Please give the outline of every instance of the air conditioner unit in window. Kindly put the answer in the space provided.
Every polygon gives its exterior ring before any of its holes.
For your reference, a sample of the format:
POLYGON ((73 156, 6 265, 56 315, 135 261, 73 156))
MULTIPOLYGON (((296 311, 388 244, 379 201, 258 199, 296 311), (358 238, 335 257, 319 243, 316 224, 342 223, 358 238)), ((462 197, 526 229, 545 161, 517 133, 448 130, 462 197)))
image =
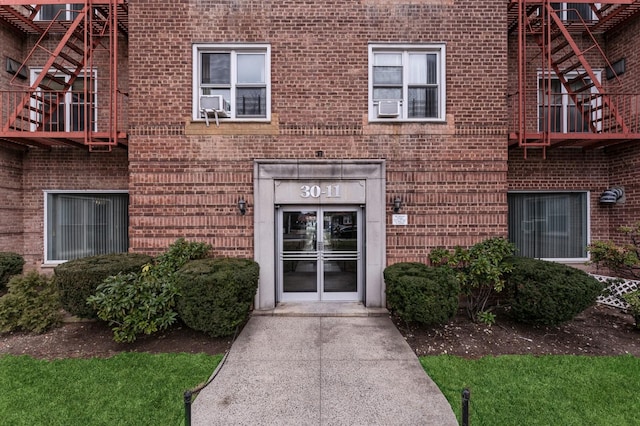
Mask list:
POLYGON ((378 104, 378 117, 398 117, 400 114, 400 109, 401 101, 397 100, 381 100, 378 104))
POLYGON ((231 112, 231 108, 230 103, 226 101, 222 95, 207 95, 200 97, 200 111, 202 115, 205 119, 208 127, 209 124, 208 119, 210 114, 214 115, 216 119, 216 123, 218 126, 218 117, 229 117, 231 112))

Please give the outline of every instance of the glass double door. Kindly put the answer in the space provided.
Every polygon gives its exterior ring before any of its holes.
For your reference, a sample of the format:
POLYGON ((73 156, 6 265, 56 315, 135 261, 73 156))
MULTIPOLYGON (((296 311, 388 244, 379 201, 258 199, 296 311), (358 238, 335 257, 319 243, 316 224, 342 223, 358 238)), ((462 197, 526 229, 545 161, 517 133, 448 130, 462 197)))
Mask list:
POLYGON ((329 207, 306 206, 282 208, 278 210, 278 289, 280 301, 360 301, 362 244, 361 209, 356 207, 329 207))

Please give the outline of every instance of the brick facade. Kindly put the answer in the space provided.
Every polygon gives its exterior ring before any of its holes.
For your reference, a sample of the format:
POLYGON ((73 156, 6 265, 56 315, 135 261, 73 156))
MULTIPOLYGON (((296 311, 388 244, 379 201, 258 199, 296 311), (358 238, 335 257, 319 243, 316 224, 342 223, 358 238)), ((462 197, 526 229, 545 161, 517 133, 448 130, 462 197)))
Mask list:
POLYGON ((251 207, 247 216, 237 216, 235 202, 243 195, 252 206, 252 166, 254 159, 313 159, 320 150, 324 159, 387 159, 387 204, 396 196, 403 198, 403 213, 409 214, 409 226, 396 228, 387 223, 388 264, 403 260, 424 260, 431 247, 469 245, 487 236, 506 234, 506 159, 505 142, 506 41, 502 33, 502 18, 488 11, 503 6, 498 2, 423 2, 414 5, 372 0, 358 3, 316 2, 242 2, 236 4, 180 2, 137 2, 135 6, 145 10, 131 25, 130 48, 131 74, 146 76, 131 81, 131 120, 133 131, 130 144, 131 208, 131 244, 134 251, 153 251, 164 247, 180 235, 208 240, 219 254, 252 255, 251 207), (248 128, 234 130, 199 127, 191 122, 192 42, 263 42, 271 44, 272 102, 272 123, 248 128), (367 122, 368 42, 446 43, 447 89, 447 119, 445 124, 371 124, 367 122), (152 46, 141 40, 154 40, 152 46), (476 25, 482 15, 483 25, 476 25))
POLYGON ((0 245, 2 251, 10 251, 22 253, 24 249, 23 208, 23 204, 22 200, 23 194, 23 154, 21 150, 15 150, 0 146, 0 191, 3 201, 0 205, 0 245))
MULTIPOLYGON (((22 198, 23 163, 24 149, 20 147, 16 147, 6 143, 0 142, 0 198, 2 202, 0 206, 0 251, 11 251, 22 253, 24 245, 22 198)), ((21 62, 24 58, 24 43, 22 39, 4 26, 0 26, 0 39, 2 67, 0 74, 0 90, 8 90, 10 81, 15 77, 4 70, 5 62, 8 58, 21 62)), ((1 117, 3 124, 6 119, 6 112, 1 117)))
MULTIPOLYGON (((91 153, 72 148, 22 150, 0 144, 0 190, 6 202, 0 206, 0 242, 3 250, 10 249, 24 254, 30 266, 39 267, 43 260, 43 190, 128 190, 130 195, 130 251, 158 254, 179 237, 209 242, 217 255, 252 257, 254 250, 254 160, 386 160, 386 262, 423 261, 434 247, 468 246, 490 236, 507 236, 507 192, 527 190, 590 190, 590 239, 620 238, 617 227, 635 220, 640 209, 638 166, 640 152, 634 147, 585 151, 574 149, 549 150, 543 160, 541 151, 529 150, 526 160, 521 149, 507 150, 507 131, 513 116, 509 98, 515 92, 517 45, 506 34, 506 7, 504 1, 426 0, 415 2, 364 0, 357 2, 317 1, 279 1, 138 0, 129 2, 129 41, 120 40, 121 91, 129 94, 123 113, 127 114, 129 148, 106 153, 91 153), (192 119, 193 49, 195 43, 263 43, 271 46, 271 121, 267 123, 223 123, 218 127, 192 119), (371 123, 368 119, 368 45, 372 43, 416 44, 439 43, 446 45, 446 120, 442 123, 371 123), (623 185, 627 195, 625 205, 602 206, 597 202, 603 190, 613 185, 623 185), (408 226, 392 226, 392 200, 400 196, 409 221, 408 226), (236 204, 241 196, 249 203, 246 216, 239 215, 236 204)), ((602 42, 613 60, 625 56, 627 71, 622 78, 629 91, 640 91, 638 20, 602 42)), ((0 53, 21 60, 35 40, 23 40, 0 26, 0 53)), ((530 99, 536 101, 536 65, 532 62, 528 69, 530 99)), ((8 74, 1 72, 0 89, 8 88, 8 74)), ((594 56, 594 67, 606 67, 594 56)))

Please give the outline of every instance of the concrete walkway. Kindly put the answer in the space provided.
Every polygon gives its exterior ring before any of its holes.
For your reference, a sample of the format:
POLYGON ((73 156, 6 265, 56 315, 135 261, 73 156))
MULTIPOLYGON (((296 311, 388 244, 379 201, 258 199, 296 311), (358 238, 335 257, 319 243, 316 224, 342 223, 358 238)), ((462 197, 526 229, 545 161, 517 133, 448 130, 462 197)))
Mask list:
POLYGON ((387 316, 361 308, 343 310, 331 307, 315 312, 283 306, 280 311, 266 312, 270 316, 254 314, 233 345, 224 364, 211 384, 203 390, 192 405, 192 425, 422 425, 455 426, 457 422, 450 406, 437 387, 425 373, 412 350, 387 316))

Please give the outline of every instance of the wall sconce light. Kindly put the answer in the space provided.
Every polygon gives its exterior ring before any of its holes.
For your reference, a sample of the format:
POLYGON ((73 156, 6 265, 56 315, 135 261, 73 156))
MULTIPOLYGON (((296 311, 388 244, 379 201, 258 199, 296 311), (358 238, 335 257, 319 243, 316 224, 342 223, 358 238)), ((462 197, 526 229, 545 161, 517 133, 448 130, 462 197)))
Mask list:
POLYGON ((624 189, 620 187, 613 187, 604 191, 601 195, 599 201, 602 204, 614 204, 624 202, 624 189))
POLYGON ((400 210, 402 206, 402 202, 400 198, 396 196, 393 202, 393 209, 394 213, 398 213, 400 210))
POLYGON ((240 212, 241 215, 245 215, 247 206, 247 204, 243 197, 238 201, 238 208, 240 212))

